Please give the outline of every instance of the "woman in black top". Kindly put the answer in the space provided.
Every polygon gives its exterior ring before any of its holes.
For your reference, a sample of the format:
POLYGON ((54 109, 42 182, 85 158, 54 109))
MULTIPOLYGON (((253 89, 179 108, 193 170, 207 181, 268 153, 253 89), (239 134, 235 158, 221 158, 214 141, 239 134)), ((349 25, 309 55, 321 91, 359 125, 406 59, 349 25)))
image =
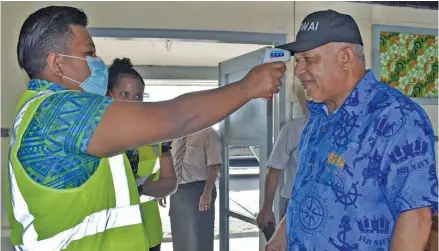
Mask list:
MULTIPOLYGON (((109 78, 108 91, 107 95, 116 99, 121 100, 143 102, 145 84, 143 79, 140 75, 134 68, 130 60, 126 58, 120 59, 117 58, 109 68, 109 78)), ((176 191, 177 185, 177 181, 170 149, 171 142, 164 142, 162 145, 162 154, 160 157, 160 177, 157 181, 153 181, 151 176, 141 185, 139 187, 139 193, 157 198, 163 198, 176 191)), ((137 148, 125 151, 131 165, 134 174, 136 178, 138 177, 137 173, 139 162, 139 153, 137 148)), ((160 251, 160 245, 150 248, 150 251, 160 251)))

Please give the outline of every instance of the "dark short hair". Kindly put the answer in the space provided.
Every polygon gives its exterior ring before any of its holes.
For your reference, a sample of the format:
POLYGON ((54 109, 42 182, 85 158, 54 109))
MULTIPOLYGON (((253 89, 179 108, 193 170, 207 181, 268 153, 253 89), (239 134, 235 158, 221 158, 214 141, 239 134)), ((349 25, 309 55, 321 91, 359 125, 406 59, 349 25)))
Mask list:
POLYGON ((108 88, 110 91, 114 88, 118 86, 120 78, 127 76, 132 76, 130 77, 138 78, 145 87, 144 79, 143 81, 143 79, 139 73, 135 70, 133 64, 132 64, 130 59, 126 58, 121 59, 117 58, 115 58, 111 66, 109 68, 109 79, 108 88))
POLYGON ((85 13, 81 10, 76 8, 65 6, 49 6, 38 10, 30 15, 25 21, 21 29, 18 42, 17 49, 18 62, 20 67, 25 70, 30 78, 34 78, 40 75, 46 65, 47 58, 50 52, 63 53, 67 53, 69 44, 73 38, 73 34, 71 28, 72 24, 86 27, 88 23, 88 19, 85 13))

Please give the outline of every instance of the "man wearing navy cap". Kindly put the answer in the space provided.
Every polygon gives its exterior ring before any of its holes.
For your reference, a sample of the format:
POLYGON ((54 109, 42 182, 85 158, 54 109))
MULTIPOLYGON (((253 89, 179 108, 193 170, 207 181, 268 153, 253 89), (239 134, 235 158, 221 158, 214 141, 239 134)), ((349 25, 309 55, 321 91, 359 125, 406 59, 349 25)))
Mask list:
POLYGON ((310 120, 303 132, 299 148, 298 168, 286 216, 281 222, 276 232, 265 248, 269 251, 352 250, 373 251, 396 250, 423 250, 430 233, 432 215, 437 212, 438 188, 434 147, 434 134, 429 118, 421 107, 392 87, 378 81, 370 70, 366 70, 362 40, 359 29, 352 17, 330 10, 311 13, 304 19, 294 42, 279 47, 294 52, 296 61, 295 74, 300 80, 309 100, 310 120))

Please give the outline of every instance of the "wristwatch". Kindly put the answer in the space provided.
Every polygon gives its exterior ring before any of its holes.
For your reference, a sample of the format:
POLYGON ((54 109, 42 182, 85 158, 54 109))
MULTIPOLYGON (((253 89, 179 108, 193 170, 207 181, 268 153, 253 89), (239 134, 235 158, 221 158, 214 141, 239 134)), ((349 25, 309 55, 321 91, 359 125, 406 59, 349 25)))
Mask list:
POLYGON ((167 141, 169 142, 163 142, 162 145, 162 153, 171 152, 169 151, 173 148, 171 147, 172 141, 167 141))

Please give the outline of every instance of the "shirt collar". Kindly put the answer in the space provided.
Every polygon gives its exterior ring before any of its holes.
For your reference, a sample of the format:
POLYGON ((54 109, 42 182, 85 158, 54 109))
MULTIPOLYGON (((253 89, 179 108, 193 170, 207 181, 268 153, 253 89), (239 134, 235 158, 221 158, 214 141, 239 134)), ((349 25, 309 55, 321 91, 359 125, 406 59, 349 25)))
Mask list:
MULTIPOLYGON (((354 88, 351 93, 345 101, 333 114, 335 114, 341 109, 345 110, 348 114, 352 116, 356 116, 363 110, 367 109, 371 93, 375 84, 379 82, 378 81, 371 70, 368 70, 361 80, 354 88)), ((317 103, 310 101, 309 104, 310 116, 328 116, 328 110, 326 104, 322 103, 317 103)))
POLYGON ((28 85, 28 89, 30 90, 37 91, 50 90, 55 92, 58 91, 66 90, 68 89, 58 84, 45 80, 35 79, 31 79, 28 85))

